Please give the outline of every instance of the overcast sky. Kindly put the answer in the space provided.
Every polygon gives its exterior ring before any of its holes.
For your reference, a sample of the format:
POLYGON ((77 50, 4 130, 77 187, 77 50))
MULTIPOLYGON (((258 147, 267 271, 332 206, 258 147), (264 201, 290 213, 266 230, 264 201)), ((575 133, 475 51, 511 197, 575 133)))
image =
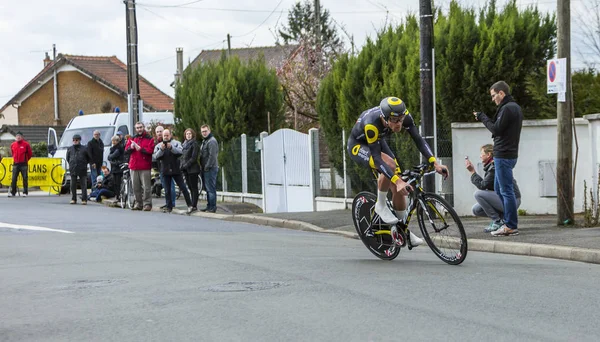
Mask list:
MULTIPOLYGON (((227 1, 209 0, 138 0, 137 14, 139 43, 139 73, 172 97, 175 93, 169 85, 173 80, 176 65, 175 47, 184 48, 184 66, 203 49, 226 48, 226 34, 231 33, 231 48, 265 46, 274 44, 275 27, 287 22, 287 12, 296 0, 231 0, 227 1)), ((43 59, 46 51, 52 56, 52 44, 56 44, 58 53, 97 56, 115 55, 126 64, 126 41, 125 6, 121 0, 27 0, 15 1, 1 0, 0 5, 0 40, 3 51, 0 55, 0 107, 4 104, 43 68, 43 59)), ((408 13, 418 13, 418 0, 321 0, 321 6, 329 10, 333 19, 354 37, 356 46, 360 47, 368 36, 374 37, 377 30, 383 26, 386 19, 398 22, 408 13)), ((573 67, 582 67, 585 59, 595 57, 590 50, 584 50, 574 22, 573 45, 573 67), (576 49, 584 51, 582 56, 576 49)), ((518 4, 523 7, 537 3, 541 11, 555 11, 557 0, 518 0, 518 4)), ((573 19, 585 16, 583 3, 597 0, 572 0, 573 19)), ((460 0, 463 5, 482 6, 485 0, 460 0)), ((447 8, 449 0, 437 0, 437 4, 447 8)), ((498 0, 499 7, 507 0, 498 0)))

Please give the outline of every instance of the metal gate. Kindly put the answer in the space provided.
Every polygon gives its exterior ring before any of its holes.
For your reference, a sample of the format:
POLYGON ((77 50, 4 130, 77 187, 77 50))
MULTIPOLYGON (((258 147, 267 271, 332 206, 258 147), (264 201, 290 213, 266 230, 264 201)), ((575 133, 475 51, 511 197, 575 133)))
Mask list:
POLYGON ((312 163, 310 156, 310 148, 309 135, 288 129, 280 129, 263 139, 263 161, 264 209, 264 213, 291 212, 314 211, 314 193, 311 179, 312 163))

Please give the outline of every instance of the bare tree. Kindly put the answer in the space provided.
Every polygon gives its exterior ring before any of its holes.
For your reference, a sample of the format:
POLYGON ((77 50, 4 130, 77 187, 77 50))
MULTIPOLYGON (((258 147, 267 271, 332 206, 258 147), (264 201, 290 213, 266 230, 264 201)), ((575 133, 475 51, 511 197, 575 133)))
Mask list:
POLYGON ((587 0, 581 2, 583 10, 577 10, 574 18, 576 23, 575 28, 575 34, 582 43, 584 49, 577 49, 585 64, 590 68, 594 68, 596 64, 600 63, 600 0, 587 0))

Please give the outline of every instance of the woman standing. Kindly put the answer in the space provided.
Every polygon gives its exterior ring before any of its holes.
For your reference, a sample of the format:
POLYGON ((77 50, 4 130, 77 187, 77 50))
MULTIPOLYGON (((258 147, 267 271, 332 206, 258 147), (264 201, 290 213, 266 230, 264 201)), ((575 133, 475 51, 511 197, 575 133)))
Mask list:
POLYGON ((191 192, 193 211, 197 211, 197 205, 199 196, 198 181, 200 170, 200 165, 198 161, 199 151, 199 146, 196 140, 196 134, 194 130, 190 128, 187 128, 184 133, 185 140, 183 144, 183 154, 181 160, 181 169, 185 177, 187 185, 191 192))
POLYGON ((114 185, 115 190, 118 199, 120 194, 121 182, 123 171, 120 167, 122 163, 124 163, 126 159, 123 145, 119 136, 116 135, 111 138, 112 144, 110 150, 109 155, 107 159, 111 164, 111 174, 113 175, 114 185))

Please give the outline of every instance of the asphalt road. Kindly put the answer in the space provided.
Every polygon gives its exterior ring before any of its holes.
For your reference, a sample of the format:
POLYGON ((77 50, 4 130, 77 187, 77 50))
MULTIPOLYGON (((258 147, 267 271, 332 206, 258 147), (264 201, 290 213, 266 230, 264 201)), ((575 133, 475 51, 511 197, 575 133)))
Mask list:
POLYGON ((462 266, 446 266, 425 246, 411 251, 403 250, 398 258, 391 262, 380 261, 370 254, 359 241, 336 236, 153 212, 134 212, 92 204, 69 206, 67 197, 35 197, 10 199, 2 197, 0 201, 0 341, 330 341, 388 341, 409 340, 484 341, 488 340, 597 341, 600 334, 598 319, 600 265, 528 257, 470 252, 462 266), (66 232, 30 230, 42 228, 58 229, 66 232))

